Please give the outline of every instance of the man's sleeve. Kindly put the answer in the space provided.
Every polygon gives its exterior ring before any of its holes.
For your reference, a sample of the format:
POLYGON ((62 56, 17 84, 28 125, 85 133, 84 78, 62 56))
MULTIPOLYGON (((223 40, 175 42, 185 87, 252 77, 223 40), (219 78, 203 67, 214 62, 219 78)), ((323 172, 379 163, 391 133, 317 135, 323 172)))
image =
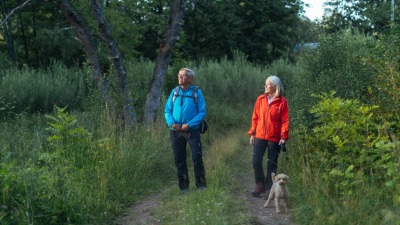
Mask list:
POLYGON ((173 98, 174 90, 172 90, 172 91, 165 106, 165 111, 164 113, 166 121, 169 127, 171 127, 174 123, 175 125, 175 121, 173 117, 173 98))
MULTIPOLYGON (((198 91, 198 101, 197 105, 198 109, 198 112, 194 118, 190 121, 189 122, 189 127, 193 127, 197 126, 203 121, 206 116, 206 107, 204 97, 200 89, 198 91)), ((196 108, 195 110, 197 110, 196 108)))

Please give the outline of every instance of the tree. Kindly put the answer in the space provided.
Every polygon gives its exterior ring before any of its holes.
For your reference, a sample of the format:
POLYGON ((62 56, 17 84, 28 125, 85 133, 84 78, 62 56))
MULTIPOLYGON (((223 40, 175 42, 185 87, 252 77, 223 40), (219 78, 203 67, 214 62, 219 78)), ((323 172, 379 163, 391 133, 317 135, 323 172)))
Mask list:
POLYGON ((248 60, 259 63, 269 63, 283 55, 286 54, 288 47, 292 47, 292 38, 294 35, 293 25, 299 20, 298 16, 302 10, 304 4, 300 1, 292 0, 259 0, 251 1, 229 0, 192 0, 189 5, 184 24, 183 29, 188 41, 187 51, 191 54, 192 58, 197 59, 208 57, 218 59, 224 56, 232 57, 232 50, 238 50, 248 55, 248 60))
POLYGON ((169 7, 170 13, 169 19, 166 25, 165 34, 164 40, 160 44, 160 48, 156 58, 156 63, 155 68, 153 74, 153 78, 150 84, 149 90, 143 107, 141 116, 143 124, 153 124, 157 110, 159 106, 160 97, 163 84, 166 72, 171 58, 172 50, 175 44, 179 39, 179 33, 183 16, 187 2, 187 0, 172 0, 169 7))
MULTIPOLYGON (((106 46, 108 51, 108 55, 118 80, 119 90, 122 100, 124 111, 125 124, 132 124, 136 119, 136 115, 132 99, 131 98, 127 81, 127 73, 122 63, 122 59, 118 48, 114 40, 103 13, 103 10, 98 0, 89 0, 91 10, 93 13, 97 26, 100 38, 106 46)), ((106 77, 103 74, 99 56, 97 52, 97 47, 93 38, 94 35, 85 19, 69 4, 68 0, 56 0, 61 10, 75 30, 79 37, 79 41, 83 46, 87 55, 88 63, 100 90, 101 93, 106 102, 109 102, 108 90, 106 77)))
POLYGON ((381 32, 390 28, 391 12, 391 1, 383 0, 331 0, 324 4, 330 8, 325 10, 325 14, 321 22, 322 27, 324 28, 326 32, 331 33, 350 27, 364 31, 366 33, 381 32))
POLYGON ((220 1, 212 0, 190 0, 187 7, 187 11, 184 17, 184 22, 182 26, 183 31, 186 36, 187 43, 183 47, 191 58, 197 60, 202 58, 213 59, 219 59, 225 56, 231 57, 231 49, 238 49, 237 37, 241 35, 241 25, 245 22, 237 14, 238 8, 241 7, 239 3, 235 1, 230 1, 224 0, 220 1))

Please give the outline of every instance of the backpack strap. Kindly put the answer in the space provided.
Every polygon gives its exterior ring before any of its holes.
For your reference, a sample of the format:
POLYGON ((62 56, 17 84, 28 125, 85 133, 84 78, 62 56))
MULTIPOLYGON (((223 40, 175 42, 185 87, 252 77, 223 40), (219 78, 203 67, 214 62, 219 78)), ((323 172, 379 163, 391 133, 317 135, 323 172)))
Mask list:
POLYGON ((178 95, 179 91, 179 86, 176 86, 174 90, 173 100, 173 104, 174 103, 178 95))
POLYGON ((198 111, 199 111, 198 108, 198 93, 199 87, 197 86, 193 86, 192 91, 192 96, 179 95, 179 90, 180 90, 179 86, 176 86, 174 90, 173 99, 172 98, 173 102, 173 104, 178 96, 185 97, 193 98, 195 102, 197 110, 198 111))
POLYGON ((197 109, 198 111, 198 92, 199 88, 198 86, 194 86, 192 90, 192 95, 194 99, 197 109))

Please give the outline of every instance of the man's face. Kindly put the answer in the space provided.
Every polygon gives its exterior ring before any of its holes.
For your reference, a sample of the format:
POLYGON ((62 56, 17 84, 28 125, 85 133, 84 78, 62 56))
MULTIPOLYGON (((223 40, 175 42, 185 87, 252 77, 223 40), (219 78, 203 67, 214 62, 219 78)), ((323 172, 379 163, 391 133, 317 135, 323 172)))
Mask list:
POLYGON ((180 70, 182 71, 179 71, 178 78, 179 85, 183 85, 190 84, 192 80, 192 79, 193 78, 188 76, 188 71, 184 70, 180 70))

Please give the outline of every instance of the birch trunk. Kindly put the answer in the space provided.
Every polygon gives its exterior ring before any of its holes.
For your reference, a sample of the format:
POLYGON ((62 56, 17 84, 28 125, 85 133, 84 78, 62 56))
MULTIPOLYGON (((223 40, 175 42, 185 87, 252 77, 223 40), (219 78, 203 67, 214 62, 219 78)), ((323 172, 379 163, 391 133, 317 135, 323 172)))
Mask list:
POLYGON ((179 33, 183 16, 187 2, 187 0, 172 0, 170 7, 170 17, 167 26, 165 39, 161 46, 156 58, 156 63, 155 68, 153 74, 153 78, 151 82, 142 112, 141 116, 142 120, 142 124, 152 125, 154 122, 157 110, 159 106, 161 92, 165 76, 171 57, 172 50, 175 44, 179 39, 179 33))

